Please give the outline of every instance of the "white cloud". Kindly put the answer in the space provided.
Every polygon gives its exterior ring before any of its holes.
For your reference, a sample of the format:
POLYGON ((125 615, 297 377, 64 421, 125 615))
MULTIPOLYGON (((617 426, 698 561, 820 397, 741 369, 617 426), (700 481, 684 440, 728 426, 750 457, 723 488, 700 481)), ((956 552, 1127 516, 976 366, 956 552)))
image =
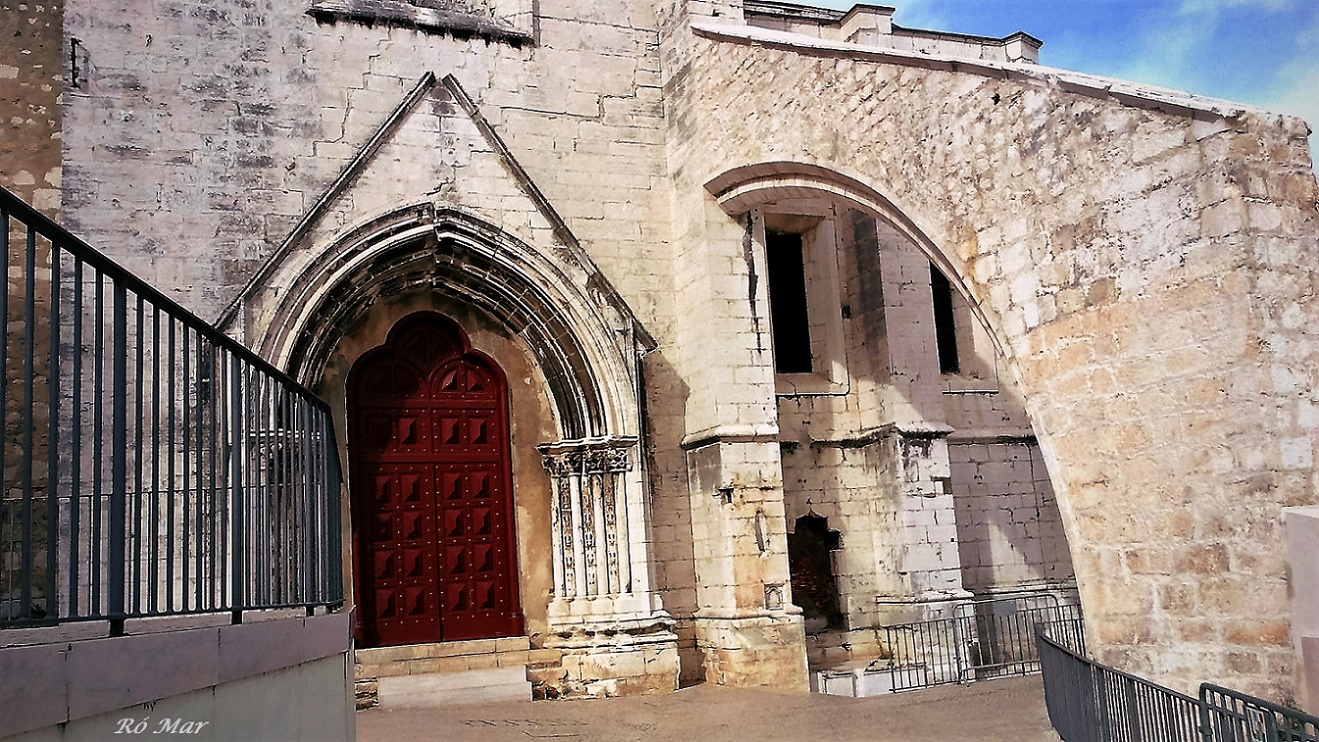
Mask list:
POLYGON ((898 8, 894 18, 898 24, 911 28, 934 29, 941 30, 949 28, 952 24, 950 18, 934 9, 930 0, 905 0, 898 8))
POLYGON ((1141 52, 1116 71, 1116 77, 1178 89, 1189 90, 1194 88, 1194 77, 1197 69, 1192 60, 1196 52, 1212 42, 1218 27, 1218 8, 1212 4, 1218 0, 1184 0, 1177 10, 1151 8, 1142 20, 1141 52), (1202 4, 1212 5, 1211 9, 1201 12, 1190 7, 1202 4))

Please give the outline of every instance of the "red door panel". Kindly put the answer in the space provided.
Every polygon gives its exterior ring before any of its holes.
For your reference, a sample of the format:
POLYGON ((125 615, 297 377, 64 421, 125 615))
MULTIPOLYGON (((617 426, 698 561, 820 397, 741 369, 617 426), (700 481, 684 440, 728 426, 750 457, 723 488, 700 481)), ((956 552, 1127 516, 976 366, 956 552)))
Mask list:
POLYGON ((353 368, 348 385, 352 498, 354 503, 355 582, 359 599, 357 637, 363 647, 519 635, 523 631, 515 564, 506 381, 492 362, 471 350, 460 328, 447 318, 427 313, 405 318, 391 333, 386 345, 363 357, 353 368))

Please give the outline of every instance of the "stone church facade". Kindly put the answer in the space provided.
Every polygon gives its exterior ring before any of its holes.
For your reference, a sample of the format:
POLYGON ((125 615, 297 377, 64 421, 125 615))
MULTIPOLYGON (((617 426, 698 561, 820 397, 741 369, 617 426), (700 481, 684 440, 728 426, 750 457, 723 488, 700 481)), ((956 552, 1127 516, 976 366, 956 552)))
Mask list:
MULTIPOLYGON (((805 689, 809 670, 888 656, 880 627, 942 616, 966 598, 1047 594, 1084 607, 1090 646, 1101 658, 1177 685, 1214 679, 1277 696, 1289 693, 1295 668, 1280 509, 1315 503, 1316 315, 1308 264, 1319 230, 1305 123, 1212 101, 1037 66, 1039 41, 1023 33, 997 39, 904 29, 880 6, 837 12, 762 0, 558 2, 523 0, 338 0, 125 4, 63 0, 63 45, 42 47, 63 83, 48 92, 59 156, 42 196, 72 230, 319 393, 333 407, 347 480, 345 557, 356 646, 443 669, 446 644, 516 664, 544 697, 671 691, 681 679, 805 689)), ((6 156, 50 159, 49 146, 6 156)))

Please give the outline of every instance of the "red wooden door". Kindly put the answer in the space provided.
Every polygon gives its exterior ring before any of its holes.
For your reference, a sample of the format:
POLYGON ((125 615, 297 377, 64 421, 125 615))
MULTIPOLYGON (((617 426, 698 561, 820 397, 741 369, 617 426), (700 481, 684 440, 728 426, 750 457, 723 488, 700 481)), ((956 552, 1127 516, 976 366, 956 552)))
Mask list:
POLYGON ((471 350, 458 325, 439 315, 424 312, 404 319, 390 334, 387 343, 356 362, 349 379, 349 421, 356 593, 358 606, 357 639, 363 647, 521 635, 523 629, 516 581, 506 381, 494 362, 471 350))

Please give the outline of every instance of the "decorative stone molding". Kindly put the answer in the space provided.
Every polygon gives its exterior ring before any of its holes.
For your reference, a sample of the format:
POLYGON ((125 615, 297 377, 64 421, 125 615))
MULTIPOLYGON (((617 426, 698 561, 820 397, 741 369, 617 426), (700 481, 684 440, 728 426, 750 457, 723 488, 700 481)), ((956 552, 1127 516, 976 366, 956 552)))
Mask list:
POLYGON ((646 515, 640 468, 632 461, 639 440, 633 436, 566 440, 538 447, 552 482, 551 519, 554 596, 549 609, 550 633, 544 646, 563 652, 562 663, 534 674, 534 693, 539 697, 608 696, 676 689, 678 672, 677 637, 672 631, 674 623, 650 589, 646 531, 646 515))
POLYGON ((554 593, 556 602, 605 597, 620 598, 635 595, 639 586, 635 566, 646 562, 640 552, 645 533, 635 527, 641 507, 639 487, 631 488, 628 475, 633 469, 631 457, 638 439, 629 435, 605 438, 565 441, 539 446, 546 469, 552 480, 552 529, 554 560, 554 593))
POLYGON ((529 0, 502 1, 498 0, 314 0, 306 11, 317 19, 332 21, 342 19, 365 23, 386 23, 436 33, 445 33, 459 37, 471 36, 518 45, 531 43, 534 37, 532 26, 532 7, 529 0))
POLYGON ((259 340, 258 351, 301 381, 316 385, 344 329, 359 321, 384 291, 433 290, 477 308, 524 339, 541 365, 557 410, 558 435, 565 439, 635 434, 639 427, 639 357, 655 347, 655 341, 637 321, 624 299, 594 264, 567 225, 452 74, 439 78, 427 71, 399 103, 223 313, 216 325, 259 340), (551 232, 550 242, 528 242, 469 209, 429 194, 417 194, 417 200, 332 230, 325 224, 343 216, 335 211, 371 173, 377 155, 413 117, 436 116, 436 110, 448 112, 429 125, 470 137, 470 146, 492 154, 516 191, 551 232))

